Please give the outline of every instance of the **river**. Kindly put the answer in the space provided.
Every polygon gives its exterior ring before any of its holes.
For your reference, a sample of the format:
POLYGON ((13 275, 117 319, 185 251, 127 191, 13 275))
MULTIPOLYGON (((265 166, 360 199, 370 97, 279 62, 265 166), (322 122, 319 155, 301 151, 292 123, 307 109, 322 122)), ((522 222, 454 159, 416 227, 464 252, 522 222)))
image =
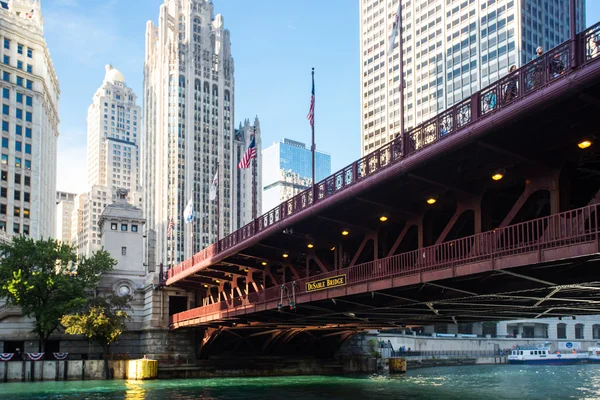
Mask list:
POLYGON ((269 400, 324 399, 331 400, 382 399, 389 400, 416 399, 456 400, 483 399, 600 399, 600 365, 585 364, 568 366, 521 366, 503 365, 448 367, 416 369, 402 375, 387 377, 367 376, 355 377, 307 376, 299 377, 191 379, 185 380, 129 381, 90 381, 15 383, 0 384, 0 400, 22 399, 79 400, 87 399, 110 400, 116 399, 191 400, 269 400))

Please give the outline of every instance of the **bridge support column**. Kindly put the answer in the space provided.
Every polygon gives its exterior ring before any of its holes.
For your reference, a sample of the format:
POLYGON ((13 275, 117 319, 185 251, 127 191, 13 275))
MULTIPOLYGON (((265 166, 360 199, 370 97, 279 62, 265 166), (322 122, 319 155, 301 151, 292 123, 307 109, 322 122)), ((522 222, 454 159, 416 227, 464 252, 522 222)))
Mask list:
POLYGON ((457 205, 456 211, 434 244, 439 244, 444 242, 446 238, 462 214, 467 211, 474 211, 474 229, 475 233, 481 233, 481 196, 477 196, 466 200, 460 201, 457 205))
POLYGON ((559 186, 560 170, 554 170, 552 171, 545 171, 536 175, 531 177, 531 179, 527 179, 525 189, 501 223, 499 228, 505 227, 511 224, 514 219, 532 194, 538 191, 543 190, 548 191, 550 195, 550 208, 552 214, 558 213, 560 209, 560 193, 559 186))

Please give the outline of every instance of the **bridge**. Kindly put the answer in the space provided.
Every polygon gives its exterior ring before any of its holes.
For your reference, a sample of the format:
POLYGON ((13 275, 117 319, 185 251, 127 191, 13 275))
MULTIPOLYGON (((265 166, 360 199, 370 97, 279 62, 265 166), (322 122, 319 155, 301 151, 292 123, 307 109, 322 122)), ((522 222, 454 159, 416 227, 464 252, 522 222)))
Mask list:
MULTIPOLYGON (((283 332, 286 341, 304 331, 314 341, 348 337, 359 329, 545 317, 600 313, 600 255, 599 251, 600 149, 596 141, 600 111, 600 65, 596 43, 600 37, 599 23, 492 84, 320 182, 166 272, 166 284, 195 291, 197 307, 171 316, 171 329, 201 327, 207 332, 224 329, 245 340, 268 333, 283 332)), ((204 341, 215 339, 209 333, 204 341)))

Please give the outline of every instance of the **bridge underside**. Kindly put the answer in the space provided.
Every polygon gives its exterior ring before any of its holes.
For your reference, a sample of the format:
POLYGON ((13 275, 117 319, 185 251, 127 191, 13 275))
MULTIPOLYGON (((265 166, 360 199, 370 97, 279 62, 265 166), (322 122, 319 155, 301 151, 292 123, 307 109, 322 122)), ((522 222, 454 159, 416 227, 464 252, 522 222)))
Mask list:
MULTIPOLYGON (((173 316, 172 328, 203 327, 207 343, 230 336, 268 350, 283 333, 304 343, 319 341, 323 337, 342 341, 352 333, 369 328, 389 328, 440 323, 457 323, 594 314, 600 313, 600 286, 597 209, 566 216, 559 213, 598 204, 600 188, 600 144, 594 143, 600 109, 600 66, 595 63, 584 67, 597 78, 582 85, 570 74, 535 92, 495 111, 477 126, 466 127, 425 147, 424 136, 402 146, 406 159, 332 197, 324 197, 302 212, 261 231, 260 241, 248 239, 243 249, 218 253, 200 267, 171 279, 169 284, 195 291, 197 309, 173 316), (411 274, 387 275, 309 294, 302 287, 291 297, 292 281, 305 282, 324 275, 345 274, 364 265, 364 273, 377 274, 378 262, 388 262, 385 268, 391 271, 394 260, 416 268, 411 274), (486 242, 505 251, 524 245, 528 248, 509 254, 511 261, 495 262, 493 253, 480 247, 481 235, 498 231, 503 235, 486 242), (543 219, 521 231, 518 224, 543 219), (530 245, 538 241, 551 244, 552 249, 530 245), (587 139, 593 144, 583 149, 577 145, 587 139), (581 224, 569 234, 572 224, 581 224)), ((325 190, 336 191, 345 172, 326 181, 325 190)), ((364 168, 379 168, 383 160, 365 160, 364 168)))

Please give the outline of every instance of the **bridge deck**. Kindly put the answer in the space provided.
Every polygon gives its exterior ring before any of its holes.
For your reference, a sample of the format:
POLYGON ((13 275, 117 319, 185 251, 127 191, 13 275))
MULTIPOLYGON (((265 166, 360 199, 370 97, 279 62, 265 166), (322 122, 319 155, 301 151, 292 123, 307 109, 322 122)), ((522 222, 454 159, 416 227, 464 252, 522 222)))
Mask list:
MULTIPOLYGON (((293 284, 296 306, 328 299, 343 299, 350 296, 462 277, 500 271, 511 268, 538 265, 547 267, 567 266, 572 269, 574 263, 588 263, 591 256, 599 256, 599 205, 586 207, 433 246, 295 281, 284 285, 291 289, 293 284), (341 275, 345 277, 345 286, 319 291, 307 291, 307 283, 341 275)), ((192 325, 200 325, 230 319, 234 322, 244 315, 276 310, 283 299, 288 300, 287 294, 282 298, 282 287, 273 287, 245 297, 221 302, 179 313, 172 317, 172 327, 177 328, 192 325)), ((566 308, 574 308, 565 304, 577 303, 581 294, 571 295, 558 305, 559 296, 552 299, 552 309, 564 314, 566 308)), ((413 316, 413 323, 421 319, 427 310, 427 302, 409 301, 408 305, 419 308, 419 312, 413 316)), ((587 277, 579 276, 583 280, 576 282, 575 286, 586 283, 592 292, 600 290, 600 284, 588 282, 587 277)), ((539 304, 538 308, 526 305, 534 315, 548 312, 547 306, 539 304)), ((554 285, 550 282, 529 276, 522 279, 537 281, 540 288, 554 285)), ((477 297, 481 295, 476 285, 471 291, 450 289, 477 297)), ((453 311, 453 316, 464 321, 470 313, 453 311)), ((343 317, 345 310, 321 309, 323 311, 343 317)), ((298 314, 293 313, 289 323, 301 323, 298 314)), ((503 293, 499 292, 482 296, 492 299, 503 293)), ((528 299, 536 303, 541 299, 533 296, 528 299)), ((482 318, 479 308, 473 317, 482 318)), ((598 303, 584 300, 582 304, 587 305, 598 303)), ((500 304, 488 305, 493 309, 500 304)), ((592 259, 596 264, 600 258, 592 259)), ((577 312, 586 313, 584 308, 577 312)), ((599 279, 599 274, 593 280, 599 279)))

